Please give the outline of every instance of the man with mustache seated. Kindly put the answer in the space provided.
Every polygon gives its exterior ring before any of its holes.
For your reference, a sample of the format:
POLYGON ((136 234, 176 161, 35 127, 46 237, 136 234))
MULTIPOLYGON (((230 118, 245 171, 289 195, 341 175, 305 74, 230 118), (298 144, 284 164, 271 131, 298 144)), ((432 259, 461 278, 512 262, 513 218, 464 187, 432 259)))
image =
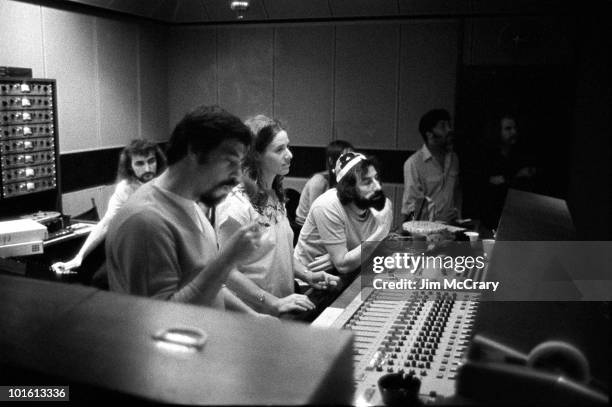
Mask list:
POLYGON ((230 308, 255 313, 224 287, 229 272, 247 259, 260 243, 261 233, 257 224, 250 224, 240 227, 228 240, 222 250, 218 249, 215 231, 197 202, 201 202, 209 207, 222 200, 238 181, 243 157, 251 139, 251 133, 239 118, 216 106, 208 107, 200 106, 185 116, 175 128, 168 143, 167 153, 168 167, 161 175, 139 189, 117 214, 111 223, 106 241, 106 257, 111 291, 220 308, 230 308))
POLYGON ((109 200, 105 215, 95 226, 74 258, 66 262, 56 262, 51 267, 57 273, 64 273, 81 266, 83 259, 97 247, 105 238, 111 220, 117 212, 135 191, 165 170, 166 166, 166 158, 160 148, 154 143, 141 139, 135 139, 121 151, 118 162, 117 177, 118 182, 113 194, 109 200))
MULTIPOLYGON (((341 155, 336 164, 337 185, 317 198, 312 205, 300 234, 295 250, 294 256, 313 273, 333 267, 341 274, 352 272, 360 267, 362 255, 366 256, 370 253, 362 253, 365 249, 361 242, 368 241, 381 241, 390 231, 393 214, 391 202, 383 193, 374 161, 361 154, 351 152, 341 155)), ((369 244, 367 250, 371 250, 369 244)))

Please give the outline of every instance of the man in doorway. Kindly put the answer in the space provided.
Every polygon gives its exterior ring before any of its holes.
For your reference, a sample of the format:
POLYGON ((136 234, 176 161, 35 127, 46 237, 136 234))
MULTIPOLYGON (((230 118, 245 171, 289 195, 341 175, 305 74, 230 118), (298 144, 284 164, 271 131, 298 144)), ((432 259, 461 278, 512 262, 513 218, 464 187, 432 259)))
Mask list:
POLYGON ((226 304, 232 309, 251 310, 223 286, 229 272, 248 257, 260 243, 261 233, 257 224, 244 225, 235 233, 223 250, 219 252, 214 229, 197 202, 202 203, 209 207, 222 200, 238 181, 242 159, 251 139, 250 131, 239 118, 216 106, 209 107, 201 106, 186 115, 178 124, 172 134, 167 148, 168 168, 160 176, 137 191, 111 222, 106 247, 107 265, 111 290, 119 292, 224 309, 226 304))
POLYGON ((459 186, 459 161, 457 155, 453 150, 451 119, 449 112, 443 109, 433 109, 421 117, 419 124, 419 131, 424 141, 423 147, 408 158, 404 165, 404 191, 401 211, 405 220, 429 220, 450 223, 460 218, 461 202, 461 194, 459 186))

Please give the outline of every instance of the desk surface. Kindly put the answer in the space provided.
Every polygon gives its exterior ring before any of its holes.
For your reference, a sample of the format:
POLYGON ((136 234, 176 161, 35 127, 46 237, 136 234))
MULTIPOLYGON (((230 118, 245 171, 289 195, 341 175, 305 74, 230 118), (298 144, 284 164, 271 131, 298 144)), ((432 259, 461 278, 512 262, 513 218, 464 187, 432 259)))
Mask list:
POLYGON ((255 318, 205 308, 98 291, 85 287, 31 280, 15 277, 0 277, 0 308, 9 307, 10 312, 0 313, 0 346, 4 349, 14 349, 20 352, 2 352, 0 362, 60 378, 71 384, 81 383, 145 399, 178 404, 347 404, 352 399, 352 339, 349 333, 316 329, 300 324, 255 318), (193 327, 209 334, 203 348, 196 352, 173 352, 158 346, 152 336, 161 330, 174 327, 193 327))
POLYGON ((44 248, 68 241, 77 238, 87 235, 92 231, 96 224, 95 222, 91 222, 86 223, 82 222, 78 222, 70 225, 72 233, 57 237, 46 240, 43 243, 44 248))

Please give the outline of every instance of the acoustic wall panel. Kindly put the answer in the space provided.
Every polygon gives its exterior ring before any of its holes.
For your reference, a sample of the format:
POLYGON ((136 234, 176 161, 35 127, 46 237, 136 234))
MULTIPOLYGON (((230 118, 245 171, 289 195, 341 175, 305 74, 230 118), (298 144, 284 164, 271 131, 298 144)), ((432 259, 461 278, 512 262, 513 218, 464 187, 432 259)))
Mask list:
POLYGON ((176 12, 178 7, 178 3, 174 0, 162 0, 155 9, 153 13, 152 18, 161 20, 162 21, 172 21, 176 12))
POLYGON ((336 29, 335 94, 335 138, 349 141, 359 148, 373 148, 384 149, 395 148, 397 97, 398 53, 399 27, 394 24, 355 24, 351 25, 338 25, 336 29))
POLYGON ((184 114, 196 106, 202 104, 210 105, 219 103, 217 92, 216 33, 215 28, 170 28, 169 32, 168 85, 169 129, 172 130, 184 114))
POLYGON ((143 24, 140 28, 140 61, 139 65, 140 101, 141 112, 140 119, 140 137, 156 141, 167 141, 169 133, 168 112, 168 89, 167 80, 168 76, 167 61, 167 43, 168 29, 162 26, 143 24))
POLYGON ((430 109, 437 108, 446 108, 453 116, 454 107, 458 52, 459 23, 453 21, 420 21, 401 24, 401 38, 399 100, 399 127, 397 148, 404 150, 416 150, 421 147, 423 140, 418 131, 418 123, 421 116, 430 109))
POLYGON ((94 17, 50 8, 43 8, 44 54, 48 76, 56 79, 58 88, 57 96, 58 100, 58 125, 62 135, 59 139, 61 153, 98 147, 98 105, 96 77, 96 62, 94 32, 94 17))
POLYGON ((292 145, 317 146, 327 145, 332 138, 332 122, 333 56, 334 29, 330 26, 315 26, 276 27, 274 66, 274 113, 287 127, 292 145))
POLYGON ((97 28, 98 58, 100 104, 100 148, 122 146, 128 143, 130 139, 138 138, 138 74, 138 29, 136 25, 114 20, 97 19, 97 28))
POLYGON ((265 27, 241 26, 240 27, 220 28, 216 31, 218 35, 217 48, 219 79, 219 99, 220 105, 243 119, 258 114, 272 115, 273 81, 273 29, 265 27))
POLYGON ((2 41, 2 48, 0 54, 0 66, 6 66, 32 68, 33 73, 33 77, 47 77, 44 67, 42 51, 42 30, 40 22, 41 16, 41 7, 30 4, 14 1, 6 1, 0 1, 0 37, 2 41))

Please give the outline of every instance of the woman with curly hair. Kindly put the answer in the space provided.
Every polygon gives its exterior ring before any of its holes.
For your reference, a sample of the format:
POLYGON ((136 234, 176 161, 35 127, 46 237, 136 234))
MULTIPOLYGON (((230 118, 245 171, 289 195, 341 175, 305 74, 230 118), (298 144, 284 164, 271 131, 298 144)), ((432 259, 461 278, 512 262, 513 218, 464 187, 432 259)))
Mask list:
POLYGON ((338 278, 323 272, 313 273, 293 258, 293 232, 290 226, 285 207, 285 198, 282 182, 285 175, 289 172, 292 154, 289 148, 289 137, 279 122, 259 114, 245 122, 253 134, 253 141, 245 157, 243 181, 230 192, 225 201, 216 207, 216 227, 221 248, 224 244, 241 225, 257 221, 263 230, 262 244, 249 261, 230 273, 226 286, 258 312, 277 316, 283 313, 295 311, 309 311, 315 307, 308 297, 294 292, 294 278, 299 278, 315 288, 322 289, 335 285, 338 278))

